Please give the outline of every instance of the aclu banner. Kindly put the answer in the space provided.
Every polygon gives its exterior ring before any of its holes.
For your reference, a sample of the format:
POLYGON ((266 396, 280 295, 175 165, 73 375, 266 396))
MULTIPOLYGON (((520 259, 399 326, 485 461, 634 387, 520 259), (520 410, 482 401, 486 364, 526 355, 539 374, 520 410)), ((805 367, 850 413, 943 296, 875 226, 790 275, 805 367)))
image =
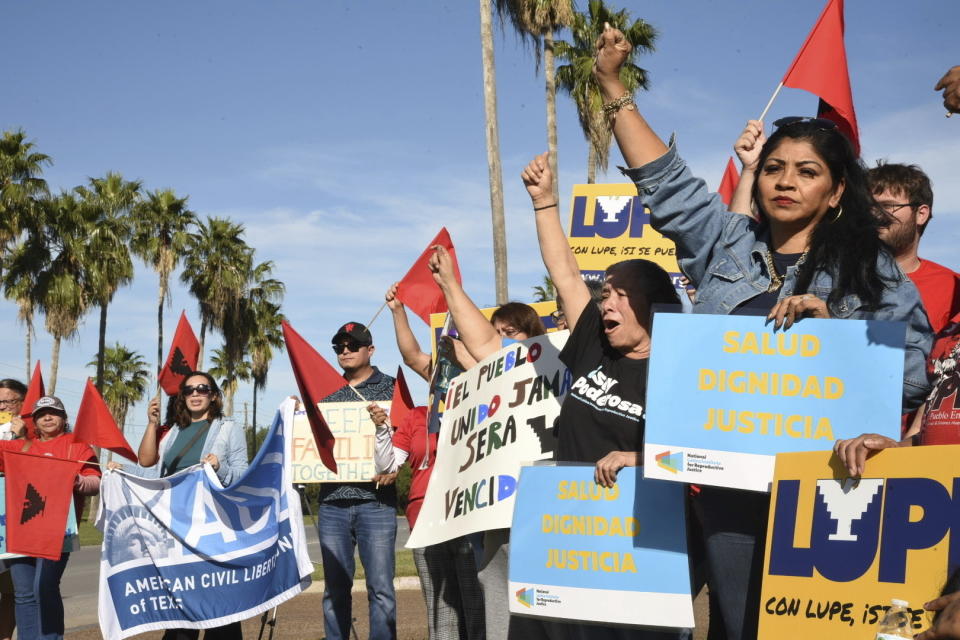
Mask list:
POLYGON ((425 547, 463 535, 484 530, 510 527, 518 474, 522 464, 552 457, 556 442, 553 426, 563 398, 572 384, 571 373, 559 359, 559 353, 570 333, 564 330, 512 343, 452 380, 447 393, 435 464, 419 516, 407 544, 411 548, 425 547))
POLYGON ((101 631, 106 638, 123 638, 150 631, 171 628, 205 629, 249 618, 297 595, 309 584, 313 566, 307 553, 299 496, 293 488, 289 467, 289 429, 293 420, 295 400, 284 401, 267 437, 247 472, 231 486, 224 489, 210 466, 196 467, 162 479, 144 479, 113 471, 104 475, 101 491, 102 501, 97 525, 104 533, 100 571, 99 614, 101 631))
POLYGON ((650 358, 644 455, 645 476, 655 478, 768 492, 776 453, 830 449, 836 439, 856 437, 866 429, 899 439, 905 324, 898 322, 804 318, 788 330, 775 331, 765 317, 659 313, 654 315, 654 341, 650 358))
POLYGON ((679 282, 681 275, 676 257, 674 243, 652 228, 650 210, 642 202, 633 183, 574 185, 568 239, 584 279, 602 282, 605 269, 612 264, 625 259, 641 258, 653 261, 669 273, 678 292, 683 289, 679 282))
POLYGON ((622 468, 615 486, 608 489, 594 483, 594 466, 524 466, 520 478, 511 533, 509 568, 509 612, 529 616, 610 624, 668 627, 692 627, 694 623, 686 544, 683 485, 642 478, 635 467, 622 468))
POLYGON ((848 478, 831 452, 778 454, 772 491, 760 612, 760 637, 784 640, 819 638, 850 640, 875 637, 876 627, 893 597, 909 602, 912 636, 929 626, 930 619, 922 604, 938 597, 951 569, 960 566, 960 473, 956 463, 960 455, 960 445, 886 449, 867 460, 865 472, 860 480, 848 478))

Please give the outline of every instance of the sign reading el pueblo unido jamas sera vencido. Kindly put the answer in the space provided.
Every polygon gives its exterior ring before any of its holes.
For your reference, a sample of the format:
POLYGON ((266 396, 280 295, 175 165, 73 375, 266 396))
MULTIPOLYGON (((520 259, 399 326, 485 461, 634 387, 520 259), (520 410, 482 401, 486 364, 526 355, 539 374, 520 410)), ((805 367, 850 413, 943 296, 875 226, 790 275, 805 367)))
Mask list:
POLYGON ((594 483, 594 467, 583 465, 525 466, 521 472, 511 533, 509 572, 509 601, 512 614, 572 621, 665 627, 693 627, 693 618, 684 517, 684 485, 641 477, 636 468, 622 468, 613 487, 606 488, 594 483))
POLYGON ((773 476, 774 455, 783 452, 831 449, 836 439, 855 437, 867 429, 898 439, 902 396, 905 326, 900 322, 805 318, 786 330, 775 330, 765 317, 656 313, 653 322, 653 345, 650 359, 644 456, 645 476, 655 478, 762 491, 767 491, 773 476))
POLYGON ((759 615, 761 639, 804 640, 811 638, 854 640, 876 637, 877 625, 894 598, 908 602, 911 635, 929 627, 931 616, 922 605, 940 595, 950 572, 960 565, 960 446, 944 445, 887 449, 867 459, 861 478, 850 478, 832 452, 789 453, 777 455, 766 541, 766 558, 759 615))
POLYGON ((510 344, 451 381, 445 401, 445 409, 439 434, 437 458, 418 519, 407 545, 415 549, 478 531, 510 527, 520 465, 551 457, 556 443, 553 427, 562 400, 572 384, 570 371, 559 360, 559 353, 569 334, 563 330, 510 344))

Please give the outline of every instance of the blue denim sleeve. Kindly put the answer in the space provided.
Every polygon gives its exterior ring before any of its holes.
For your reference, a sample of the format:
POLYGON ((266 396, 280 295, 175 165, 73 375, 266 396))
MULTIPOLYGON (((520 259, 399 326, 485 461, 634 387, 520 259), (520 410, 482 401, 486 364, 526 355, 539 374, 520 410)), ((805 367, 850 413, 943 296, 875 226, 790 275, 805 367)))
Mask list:
POLYGON ((641 200, 651 209, 651 220, 653 228, 675 243, 680 267, 695 285, 700 285, 715 246, 719 240, 730 215, 722 201, 717 194, 709 192, 704 181, 694 176, 678 153, 675 142, 675 136, 671 136, 668 151, 661 157, 641 167, 625 169, 621 167, 623 174, 635 183, 641 200))
POLYGON ((228 429, 227 438, 217 438, 217 443, 211 452, 218 457, 219 465, 217 472, 218 477, 224 487, 231 485, 247 470, 248 466, 247 450, 243 430, 237 427, 233 421, 225 420, 222 425, 221 429, 228 429), (221 446, 217 446, 220 442, 224 443, 221 451, 221 446))
POLYGON ((906 322, 906 330, 904 355, 903 396, 903 411, 911 411, 919 407, 926 398, 931 388, 926 370, 926 363, 933 344, 933 333, 918 291, 910 279, 902 276, 900 282, 888 289, 882 300, 882 309, 873 316, 878 319, 902 320, 906 322))

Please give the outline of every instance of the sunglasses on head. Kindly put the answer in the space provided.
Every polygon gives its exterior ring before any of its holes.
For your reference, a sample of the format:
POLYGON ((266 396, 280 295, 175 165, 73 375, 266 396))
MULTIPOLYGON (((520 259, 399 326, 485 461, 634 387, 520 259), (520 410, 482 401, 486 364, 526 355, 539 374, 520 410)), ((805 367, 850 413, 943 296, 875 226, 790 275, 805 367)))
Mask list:
POLYGON ((830 130, 834 129, 838 126, 834 121, 823 118, 816 118, 796 116, 789 116, 777 120, 773 122, 774 127, 779 128, 787 127, 793 125, 803 123, 809 123, 814 125, 823 130, 830 130))
POLYGON ((359 349, 368 345, 362 345, 356 342, 349 342, 342 344, 337 344, 332 347, 335 353, 338 355, 342 354, 346 349, 353 353, 359 351, 359 349))
POLYGON ((210 395, 212 390, 210 385, 206 384, 201 384, 193 386, 189 385, 183 387, 183 396, 190 396, 195 392, 201 396, 205 396, 210 395))

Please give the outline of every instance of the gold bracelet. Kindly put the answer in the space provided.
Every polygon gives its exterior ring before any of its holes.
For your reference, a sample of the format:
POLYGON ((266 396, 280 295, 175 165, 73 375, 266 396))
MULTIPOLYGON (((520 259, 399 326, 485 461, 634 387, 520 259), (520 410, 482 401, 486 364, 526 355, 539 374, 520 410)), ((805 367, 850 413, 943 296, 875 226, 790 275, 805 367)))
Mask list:
POLYGON ((607 117, 612 117, 623 108, 632 105, 635 107, 635 103, 632 94, 628 91, 627 91, 618 98, 602 105, 602 110, 607 117))

